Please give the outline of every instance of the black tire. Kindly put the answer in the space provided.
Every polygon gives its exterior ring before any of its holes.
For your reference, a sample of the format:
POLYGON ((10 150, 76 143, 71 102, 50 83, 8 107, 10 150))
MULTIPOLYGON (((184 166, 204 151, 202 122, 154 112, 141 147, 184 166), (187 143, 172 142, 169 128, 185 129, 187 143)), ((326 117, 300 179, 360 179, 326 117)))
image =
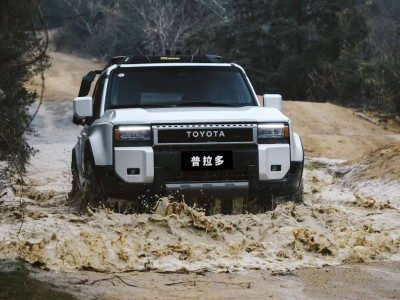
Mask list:
POLYGON ((289 202, 293 202, 297 204, 303 204, 304 202, 303 193, 304 195, 304 187, 302 179, 301 181, 298 188, 297 189, 293 194, 276 198, 276 204, 283 204, 289 202))
POLYGON ((81 208, 84 209, 88 206, 92 208, 96 208, 100 206, 106 206, 107 204, 106 202, 107 198, 104 192, 103 192, 94 167, 94 160, 91 151, 87 150, 85 151, 84 168, 84 180, 83 193, 83 197, 81 197, 81 208))
POLYGON ((303 180, 301 180, 301 182, 298 188, 294 194, 292 196, 292 201, 297 204, 303 204, 304 202, 304 187, 303 180))
POLYGON ((79 182, 79 178, 78 175, 76 157, 73 149, 71 164, 71 168, 72 180, 71 184, 72 186, 71 190, 68 194, 68 198, 70 202, 77 202, 82 196, 82 188, 79 182))

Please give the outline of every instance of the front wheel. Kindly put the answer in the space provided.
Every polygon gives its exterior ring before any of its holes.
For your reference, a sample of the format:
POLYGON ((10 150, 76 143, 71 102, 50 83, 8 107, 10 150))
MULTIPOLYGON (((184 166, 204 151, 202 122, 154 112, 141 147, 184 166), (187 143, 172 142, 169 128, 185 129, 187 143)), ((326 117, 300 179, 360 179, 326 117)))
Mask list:
POLYGON ((72 155, 71 166, 71 170, 72 180, 71 184, 72 186, 71 190, 68 194, 68 197, 69 201, 74 202, 78 201, 83 195, 82 192, 82 188, 79 181, 76 158, 74 151, 72 155))
POLYGON ((303 204, 304 202, 304 187, 303 180, 301 180, 301 182, 298 188, 294 194, 292 196, 292 201, 296 203, 297 204, 303 204))
POLYGON ((275 198, 275 203, 278 204, 283 204, 289 202, 293 202, 297 204, 303 204, 304 202, 304 197, 303 199, 304 191, 304 185, 302 179, 301 181, 298 188, 297 189, 294 193, 286 196, 278 197, 275 198))
POLYGON ((102 190, 101 185, 96 174, 93 157, 91 153, 87 153, 90 155, 85 155, 84 166, 84 178, 83 195, 81 203, 81 207, 84 209, 88 206, 94 208, 96 208, 102 205, 106 205, 107 198, 105 194, 102 190))

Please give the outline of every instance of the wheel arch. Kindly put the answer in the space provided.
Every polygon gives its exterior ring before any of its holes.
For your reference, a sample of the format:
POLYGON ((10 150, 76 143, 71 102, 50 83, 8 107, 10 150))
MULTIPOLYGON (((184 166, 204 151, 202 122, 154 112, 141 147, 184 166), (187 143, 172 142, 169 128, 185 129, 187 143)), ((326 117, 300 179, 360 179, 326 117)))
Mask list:
POLYGON ((299 162, 302 161, 304 162, 304 151, 302 141, 300 137, 297 133, 293 132, 293 148, 291 160, 299 162))
POLYGON ((91 152, 94 162, 95 166, 100 166, 113 165, 113 124, 109 123, 101 123, 99 124, 93 124, 90 129, 90 133, 88 138, 85 143, 84 151, 86 151, 86 147, 90 147, 91 152))

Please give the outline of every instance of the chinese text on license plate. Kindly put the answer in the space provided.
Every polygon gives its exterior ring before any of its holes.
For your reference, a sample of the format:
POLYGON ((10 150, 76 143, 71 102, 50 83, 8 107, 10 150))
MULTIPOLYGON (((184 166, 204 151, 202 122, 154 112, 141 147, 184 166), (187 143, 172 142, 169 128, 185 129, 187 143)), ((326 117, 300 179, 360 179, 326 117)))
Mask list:
POLYGON ((233 168, 232 151, 196 151, 192 152, 182 152, 182 170, 185 171, 208 170, 228 170, 233 168))

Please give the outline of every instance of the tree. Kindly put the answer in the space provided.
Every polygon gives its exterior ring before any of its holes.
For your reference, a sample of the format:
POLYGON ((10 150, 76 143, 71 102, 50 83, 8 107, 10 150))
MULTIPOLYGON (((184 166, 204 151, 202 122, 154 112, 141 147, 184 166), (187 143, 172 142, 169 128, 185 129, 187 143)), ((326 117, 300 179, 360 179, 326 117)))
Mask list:
MULTIPOLYGON (((362 42, 367 34, 362 17, 355 5, 355 1, 341 0, 337 1, 321 0, 256 0, 251 1, 240 0, 232 2, 232 18, 217 29, 215 34, 211 38, 214 42, 214 47, 223 53, 230 60, 234 60, 245 67, 253 81, 257 91, 262 92, 281 92, 286 99, 331 99, 333 88, 335 97, 340 97, 340 81, 338 72, 341 65, 340 61, 347 59, 351 55, 358 57, 362 51, 362 42)), ((355 73, 358 68, 353 68, 355 73)))
POLYGON ((109 51, 115 42, 113 35, 116 27, 120 19, 118 7, 120 1, 116 0, 57 0, 49 4, 47 0, 42 3, 42 7, 46 8, 50 20, 54 14, 57 16, 58 12, 51 8, 55 6, 59 8, 63 11, 65 16, 60 23, 62 24, 55 36, 55 44, 57 49, 70 52, 77 52, 83 54, 87 54, 101 58, 108 57, 109 51))
POLYGON ((393 111, 400 115, 400 90, 399 86, 400 78, 400 2, 396 0, 372 0, 363 5, 364 12, 371 32, 368 39, 366 58, 362 65, 362 75, 364 83, 364 94, 369 104, 377 108, 393 111))
POLYGON ((181 48, 183 45, 183 41, 187 35, 197 29, 206 18, 206 10, 201 2, 184 0, 179 1, 173 0, 166 0, 130 1, 128 0, 123 2, 126 7, 128 12, 133 16, 137 15, 140 19, 133 26, 141 26, 147 42, 147 48, 152 52, 164 52, 168 50, 181 48))
POLYGON ((222 3, 227 0, 150 0, 146 1, 130 0, 56 0, 59 4, 64 6, 67 15, 61 28, 56 36, 56 44, 59 50, 76 51, 102 58, 109 58, 110 56, 135 53, 148 54, 153 52, 160 53, 166 50, 181 50, 185 48, 187 38, 203 27, 223 19, 224 10, 222 3))
POLYGON ((2 109, 0 111, 0 161, 6 160, 14 162, 14 166, 21 168, 33 152, 33 149, 27 144, 24 134, 29 128, 31 120, 27 110, 37 97, 36 92, 29 92, 23 85, 35 74, 42 71, 48 64, 48 58, 46 54, 46 50, 47 46, 38 30, 43 30, 43 24, 40 11, 38 7, 38 2, 33 0, 2 0, 0 4, 0 87, 4 94, 0 98, 0 105, 2 109))

